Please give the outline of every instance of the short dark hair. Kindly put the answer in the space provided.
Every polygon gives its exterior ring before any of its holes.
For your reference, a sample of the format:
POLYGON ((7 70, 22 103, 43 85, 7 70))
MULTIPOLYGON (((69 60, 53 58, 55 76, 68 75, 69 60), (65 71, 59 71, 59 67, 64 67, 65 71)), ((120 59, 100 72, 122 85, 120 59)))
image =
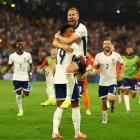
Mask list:
POLYGON ((17 39, 12 46, 14 48, 16 48, 16 44, 21 41, 23 41, 23 39, 17 39))
POLYGON ((72 28, 71 24, 67 23, 65 24, 63 24, 60 28, 60 34, 63 35, 68 28, 72 28))
POLYGON ((15 43, 15 45, 19 42, 23 42, 23 39, 17 39, 15 43))
POLYGON ((78 9, 74 7, 70 7, 68 10, 68 11, 71 10, 75 10, 79 16, 79 10, 78 9))
POLYGON ((132 48, 133 52, 134 51, 134 47, 129 45, 128 46, 127 45, 125 49, 127 50, 128 48, 132 48))

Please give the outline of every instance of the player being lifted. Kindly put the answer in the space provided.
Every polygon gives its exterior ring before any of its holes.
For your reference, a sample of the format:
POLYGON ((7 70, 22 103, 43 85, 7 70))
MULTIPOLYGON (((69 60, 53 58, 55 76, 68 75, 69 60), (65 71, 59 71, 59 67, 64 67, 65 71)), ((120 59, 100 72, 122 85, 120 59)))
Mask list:
POLYGON ((45 70, 46 84, 47 88, 46 86, 46 92, 48 96, 48 99, 44 102, 41 103, 42 106, 55 105, 56 103, 55 95, 54 84, 54 75, 56 60, 56 50, 54 47, 52 50, 51 48, 50 55, 45 58, 44 59, 41 65, 39 67, 38 65, 37 71, 38 71, 43 68, 46 67, 45 70))
MULTIPOLYGON (((53 121, 53 131, 52 138, 61 138, 61 136, 59 132, 59 127, 62 116, 63 111, 64 109, 60 107, 61 105, 64 101, 66 97, 66 87, 67 89, 66 82, 66 69, 72 62, 74 58, 78 59, 79 61, 78 65, 85 65, 86 62, 85 61, 84 57, 80 51, 79 53, 79 46, 75 43, 74 43, 70 46, 73 48, 73 52, 72 53, 68 53, 63 49, 61 48, 57 49, 57 59, 55 75, 54 74, 55 91, 57 103, 57 108, 54 114, 53 121)), ((72 96, 70 102, 71 102, 72 110, 72 118, 74 126, 75 134, 74 138, 84 138, 88 137, 84 134, 80 132, 80 122, 81 118, 79 104, 79 91, 76 83, 74 81, 74 89, 72 92, 72 96)), ((64 24, 60 29, 60 34, 65 37, 68 37, 72 35, 73 31, 73 29, 70 24, 64 24)))
POLYGON ((17 116, 21 116, 23 115, 22 100, 22 91, 24 95, 28 96, 30 91, 30 82, 32 79, 32 77, 33 67, 31 54, 25 51, 24 50, 24 41, 22 40, 17 40, 15 44, 16 44, 16 52, 12 53, 9 57, 9 61, 5 71, 2 73, 3 75, 11 69, 13 65, 13 82, 14 90, 16 93, 16 97, 17 105, 19 110, 19 114, 18 112, 17 116), (30 65, 30 70, 29 68, 30 65))
MULTIPOLYGON (((71 25, 74 30, 74 32, 72 36, 68 37, 64 37, 59 34, 60 33, 55 34, 55 39, 53 43, 53 45, 57 48, 62 48, 67 52, 71 52, 74 50, 70 47, 73 42, 77 43, 78 47, 79 45, 79 50, 84 56, 86 60, 87 46, 87 31, 86 26, 79 22, 79 11, 75 8, 73 7, 68 9, 67 18, 68 21, 71 25)), ((67 87, 67 95, 65 100, 61 106, 63 108, 68 108, 71 102, 72 91, 73 91, 75 81, 74 78, 74 73, 77 73, 78 71, 84 73, 86 66, 86 65, 83 67, 77 65, 79 62, 75 60, 76 61, 72 63, 67 67, 66 71, 67 87)))
POLYGON ((107 123, 108 119, 107 114, 107 98, 110 101, 111 105, 111 110, 113 113, 115 100, 116 88, 117 81, 116 74, 116 66, 118 63, 122 64, 122 68, 123 66, 123 61, 121 57, 118 53, 112 51, 111 46, 112 46, 112 42, 108 39, 103 41, 103 50, 102 52, 97 54, 95 58, 94 65, 95 69, 98 70, 99 68, 100 72, 100 76, 99 87, 98 93, 99 91, 99 96, 102 100, 102 123, 107 123))

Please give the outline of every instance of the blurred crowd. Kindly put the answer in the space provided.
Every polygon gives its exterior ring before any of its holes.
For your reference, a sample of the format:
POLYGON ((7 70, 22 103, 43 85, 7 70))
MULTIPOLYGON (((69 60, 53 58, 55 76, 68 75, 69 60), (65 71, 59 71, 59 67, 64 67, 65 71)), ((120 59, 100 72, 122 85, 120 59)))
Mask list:
MULTIPOLYGON (((65 21, 63 21, 59 19, 55 19, 54 17, 49 19, 42 17, 41 17, 37 19, 29 19, 25 17, 20 16, 17 12, 12 12, 9 10, 0 9, 0 64, 6 64, 10 53, 13 52, 15 47, 14 44, 17 39, 22 38, 25 40, 25 49, 31 53, 33 57, 33 60, 35 65, 39 65, 49 50, 53 47, 52 42, 54 38, 54 33, 58 32, 60 25, 65 21)), ((129 45, 133 46, 137 54, 140 55, 140 23, 129 22, 124 24, 111 23, 111 21, 106 22, 100 21, 89 20, 87 21, 81 21, 87 26, 88 32, 88 49, 92 55, 93 57, 99 52, 102 50, 102 42, 105 37, 112 39, 115 47, 116 51, 120 53, 120 54, 124 54, 125 47, 129 45)))

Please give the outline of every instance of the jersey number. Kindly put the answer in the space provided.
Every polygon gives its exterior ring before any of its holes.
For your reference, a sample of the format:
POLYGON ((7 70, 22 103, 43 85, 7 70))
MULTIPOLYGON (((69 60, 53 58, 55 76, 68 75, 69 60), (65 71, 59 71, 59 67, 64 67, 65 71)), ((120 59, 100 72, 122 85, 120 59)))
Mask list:
POLYGON ((66 54, 66 52, 62 49, 60 49, 59 54, 60 60, 60 64, 62 64, 65 56, 66 54))
POLYGON ((110 68, 109 67, 109 64, 106 64, 106 69, 110 68))

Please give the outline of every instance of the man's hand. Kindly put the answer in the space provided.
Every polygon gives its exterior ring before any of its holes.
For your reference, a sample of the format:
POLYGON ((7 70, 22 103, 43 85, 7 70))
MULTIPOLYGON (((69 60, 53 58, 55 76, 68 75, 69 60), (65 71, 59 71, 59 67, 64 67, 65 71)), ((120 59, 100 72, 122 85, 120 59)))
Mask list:
POLYGON ((118 81, 119 80, 123 80, 124 78, 124 77, 123 73, 119 73, 117 76, 118 81))
POLYGON ((72 53, 73 52, 73 48, 69 47, 68 48, 67 47, 65 51, 68 53, 72 53))
POLYGON ((55 39, 58 39, 58 41, 60 37, 60 33, 59 32, 55 34, 55 39))
POLYGON ((29 81, 32 82, 32 73, 29 73, 29 81))
POLYGON ((95 69, 95 68, 92 70, 94 76, 95 75, 99 75, 100 73, 100 69, 95 69))

